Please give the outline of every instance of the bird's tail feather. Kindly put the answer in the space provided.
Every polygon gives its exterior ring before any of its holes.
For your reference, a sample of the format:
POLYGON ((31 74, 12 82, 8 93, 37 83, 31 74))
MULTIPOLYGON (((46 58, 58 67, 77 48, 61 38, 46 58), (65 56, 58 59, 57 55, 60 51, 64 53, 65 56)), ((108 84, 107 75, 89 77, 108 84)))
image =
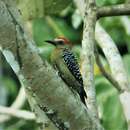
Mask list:
POLYGON ((84 91, 82 91, 80 95, 81 100, 87 107, 85 100, 85 98, 87 98, 86 92, 84 91))

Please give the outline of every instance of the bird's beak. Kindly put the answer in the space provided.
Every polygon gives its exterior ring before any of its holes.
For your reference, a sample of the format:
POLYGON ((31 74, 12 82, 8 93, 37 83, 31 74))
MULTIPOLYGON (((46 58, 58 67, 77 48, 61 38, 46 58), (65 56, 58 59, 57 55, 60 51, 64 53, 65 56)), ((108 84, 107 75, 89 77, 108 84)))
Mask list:
POLYGON ((56 45, 55 41, 49 40, 44 41, 53 45, 56 45))

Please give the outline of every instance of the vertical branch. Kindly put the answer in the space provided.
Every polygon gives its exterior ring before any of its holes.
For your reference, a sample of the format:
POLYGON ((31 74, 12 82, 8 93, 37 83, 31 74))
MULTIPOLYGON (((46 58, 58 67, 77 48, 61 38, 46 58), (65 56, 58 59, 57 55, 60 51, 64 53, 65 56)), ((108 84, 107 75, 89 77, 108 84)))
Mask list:
POLYGON ((98 117, 97 111, 96 100, 95 92, 94 79, 94 44, 95 40, 94 36, 95 32, 96 16, 96 7, 95 0, 85 0, 85 4, 84 21, 84 29, 83 33, 82 48, 81 64, 82 63, 81 69, 84 82, 85 89, 87 93, 88 97, 87 103, 89 108, 93 113, 96 118, 98 117))

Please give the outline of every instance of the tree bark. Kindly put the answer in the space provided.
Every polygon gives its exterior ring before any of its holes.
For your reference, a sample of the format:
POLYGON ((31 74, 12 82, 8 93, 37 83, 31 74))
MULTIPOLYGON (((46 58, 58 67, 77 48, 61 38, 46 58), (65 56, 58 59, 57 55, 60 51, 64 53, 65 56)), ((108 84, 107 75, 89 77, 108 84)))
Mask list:
POLYGON ((95 32, 96 18, 97 20, 96 13, 96 7, 95 0, 85 0, 84 5, 85 3, 84 17, 83 22, 84 20, 83 38, 82 43, 81 63, 81 70, 83 78, 84 84, 85 89, 88 97, 87 100, 88 107, 92 112, 95 118, 98 119, 98 115, 96 101, 95 87, 94 82, 94 52, 95 32))

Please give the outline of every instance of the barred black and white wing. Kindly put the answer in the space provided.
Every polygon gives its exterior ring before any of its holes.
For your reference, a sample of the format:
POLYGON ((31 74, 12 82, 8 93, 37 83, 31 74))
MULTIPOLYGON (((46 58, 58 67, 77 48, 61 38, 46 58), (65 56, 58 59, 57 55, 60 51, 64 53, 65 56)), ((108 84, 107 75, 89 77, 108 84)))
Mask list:
MULTIPOLYGON (((79 94, 80 97, 83 103, 86 105, 85 100, 85 96, 87 99, 87 96, 84 90, 83 85, 83 80, 80 72, 79 65, 75 56, 74 55, 69 49, 65 48, 63 52, 63 57, 64 61, 66 64, 69 70, 75 78, 79 83, 80 84, 80 88, 76 89, 79 94)), ((79 87, 78 85, 77 87, 79 87)))
POLYGON ((68 68, 77 81, 81 84, 82 87, 83 85, 83 80, 80 72, 79 65, 75 56, 74 55, 69 49, 65 48, 63 52, 63 57, 66 64, 68 68))

